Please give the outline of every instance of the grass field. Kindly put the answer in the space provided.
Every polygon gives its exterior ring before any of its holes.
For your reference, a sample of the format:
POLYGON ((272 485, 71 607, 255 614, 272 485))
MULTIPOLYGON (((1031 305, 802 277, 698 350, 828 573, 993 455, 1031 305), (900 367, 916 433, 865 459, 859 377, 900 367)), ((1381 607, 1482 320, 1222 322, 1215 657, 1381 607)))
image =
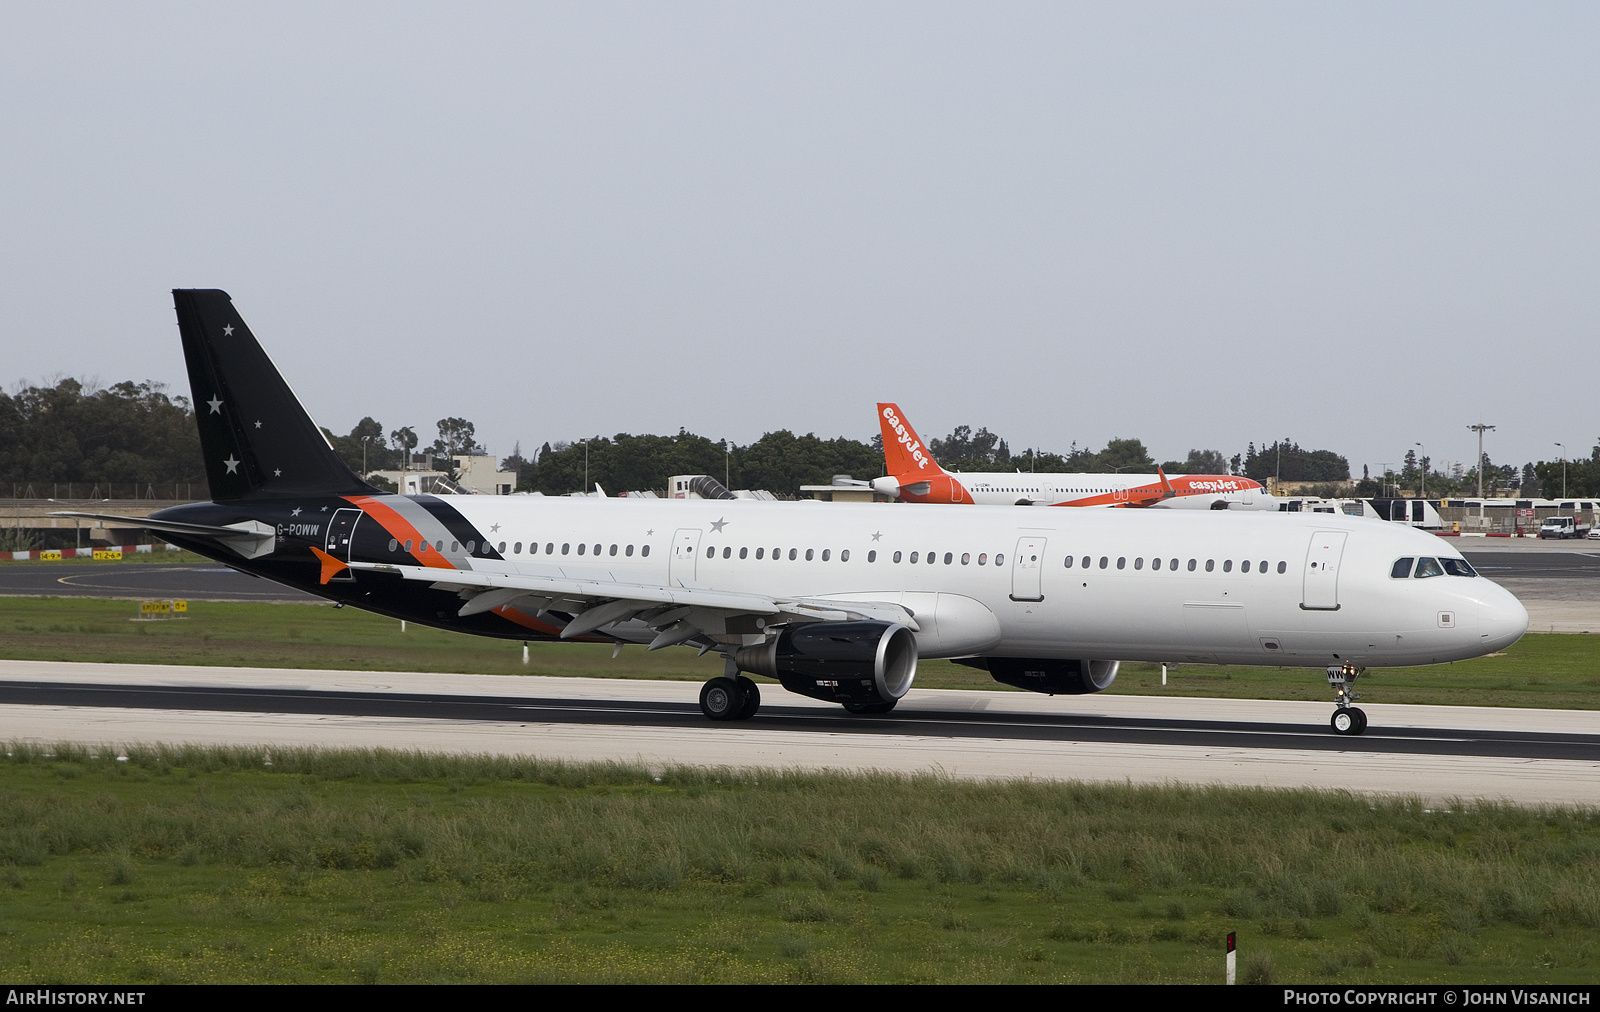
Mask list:
POLYGON ((151 748, 95 755, 83 748, 10 745, 0 770, 0 977, 29 983, 593 981, 1219 982, 1225 933, 1238 930, 1244 979, 1260 982, 1593 982, 1600 950, 1600 812, 1473 804, 1429 810, 1414 802, 1312 792, 1015 782, 976 784, 929 777, 665 769, 395 753, 151 748))
MULTIPOLYGON (((0 657, 20 659, 221 665, 705 680, 723 670, 717 655, 696 658, 692 649, 675 648, 650 653, 634 645, 612 660, 610 646, 563 643, 534 644, 529 665, 521 664, 521 644, 411 626, 356 610, 310 605, 191 602, 187 619, 135 622, 136 603, 92 599, 0 597, 0 657)), ((1368 701, 1561 708, 1600 708, 1600 636, 1541 634, 1527 636, 1502 654, 1448 665, 1371 670, 1357 687, 1368 701)), ((1331 701, 1321 670, 1187 665, 1171 670, 1167 687, 1161 687, 1158 665, 1126 663, 1112 693, 1331 701)), ((982 672, 943 661, 923 661, 916 676, 919 687, 1005 689, 982 672)))

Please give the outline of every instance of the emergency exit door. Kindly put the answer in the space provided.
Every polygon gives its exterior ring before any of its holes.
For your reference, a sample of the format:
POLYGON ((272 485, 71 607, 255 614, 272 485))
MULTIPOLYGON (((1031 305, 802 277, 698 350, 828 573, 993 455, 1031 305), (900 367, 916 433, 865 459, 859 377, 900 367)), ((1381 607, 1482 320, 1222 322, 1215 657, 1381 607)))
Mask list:
POLYGON ((1042 601, 1042 572, 1046 539, 1042 537, 1023 537, 1018 540, 1012 564, 1012 584, 1011 599, 1015 601, 1042 601))

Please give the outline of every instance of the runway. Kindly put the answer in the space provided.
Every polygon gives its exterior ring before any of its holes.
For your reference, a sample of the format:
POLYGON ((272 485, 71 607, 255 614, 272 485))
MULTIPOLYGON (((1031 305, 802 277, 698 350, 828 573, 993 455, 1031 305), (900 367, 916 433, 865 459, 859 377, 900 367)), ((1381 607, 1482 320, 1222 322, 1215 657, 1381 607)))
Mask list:
POLYGON ((36 596, 81 597, 134 600, 184 599, 189 600, 287 603, 312 603, 323 600, 304 592, 249 575, 217 563, 178 563, 113 562, 101 564, 56 564, 46 563, 0 566, 0 596, 36 596))
POLYGON ((764 684, 762 713, 745 725, 712 725, 697 711, 697 683, 595 679, 83 664, 0 661, 0 739, 46 743, 65 741, 112 745, 159 742, 383 747, 704 765, 893 770, 958 776, 1330 787, 1440 799, 1467 797, 1592 804, 1600 797, 1600 712, 1372 704, 1366 707, 1372 726, 1360 739, 1335 737, 1327 730, 1328 704, 1129 696, 1046 697, 1003 692, 916 689, 892 715, 864 719, 764 684))

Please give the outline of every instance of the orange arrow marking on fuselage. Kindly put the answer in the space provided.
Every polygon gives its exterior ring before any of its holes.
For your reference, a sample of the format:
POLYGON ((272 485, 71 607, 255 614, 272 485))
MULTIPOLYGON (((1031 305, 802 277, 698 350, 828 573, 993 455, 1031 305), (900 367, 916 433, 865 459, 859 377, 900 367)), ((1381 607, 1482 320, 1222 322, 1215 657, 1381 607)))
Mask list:
POLYGON ((347 563, 336 558, 321 549, 311 546, 310 550, 321 562, 320 584, 326 585, 332 578, 345 569, 349 568, 347 563))

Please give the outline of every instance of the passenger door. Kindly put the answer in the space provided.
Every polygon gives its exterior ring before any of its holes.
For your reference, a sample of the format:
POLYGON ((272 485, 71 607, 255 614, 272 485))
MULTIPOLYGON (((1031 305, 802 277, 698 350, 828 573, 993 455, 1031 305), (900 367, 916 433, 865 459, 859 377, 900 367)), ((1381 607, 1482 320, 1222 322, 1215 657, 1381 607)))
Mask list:
MULTIPOLYGON (((360 509, 346 508, 337 510, 331 518, 326 532, 325 551, 335 558, 345 562, 351 562, 351 549, 354 529, 363 515, 360 509)), ((330 581, 350 582, 354 580, 354 570, 343 569, 340 573, 331 577, 330 581)))
POLYGON ((1015 601, 1042 601, 1042 571, 1046 539, 1042 537, 1024 537, 1019 539, 1013 558, 1011 599, 1015 601))
POLYGON ((669 567, 669 582, 687 581, 692 582, 696 581, 698 550, 700 539, 702 533, 700 529, 680 529, 675 532, 672 554, 669 567))
POLYGON ((1338 610, 1340 606, 1337 593, 1338 573, 1347 534, 1343 532, 1320 531, 1313 534, 1307 553, 1304 576, 1302 608, 1306 610, 1338 610))

